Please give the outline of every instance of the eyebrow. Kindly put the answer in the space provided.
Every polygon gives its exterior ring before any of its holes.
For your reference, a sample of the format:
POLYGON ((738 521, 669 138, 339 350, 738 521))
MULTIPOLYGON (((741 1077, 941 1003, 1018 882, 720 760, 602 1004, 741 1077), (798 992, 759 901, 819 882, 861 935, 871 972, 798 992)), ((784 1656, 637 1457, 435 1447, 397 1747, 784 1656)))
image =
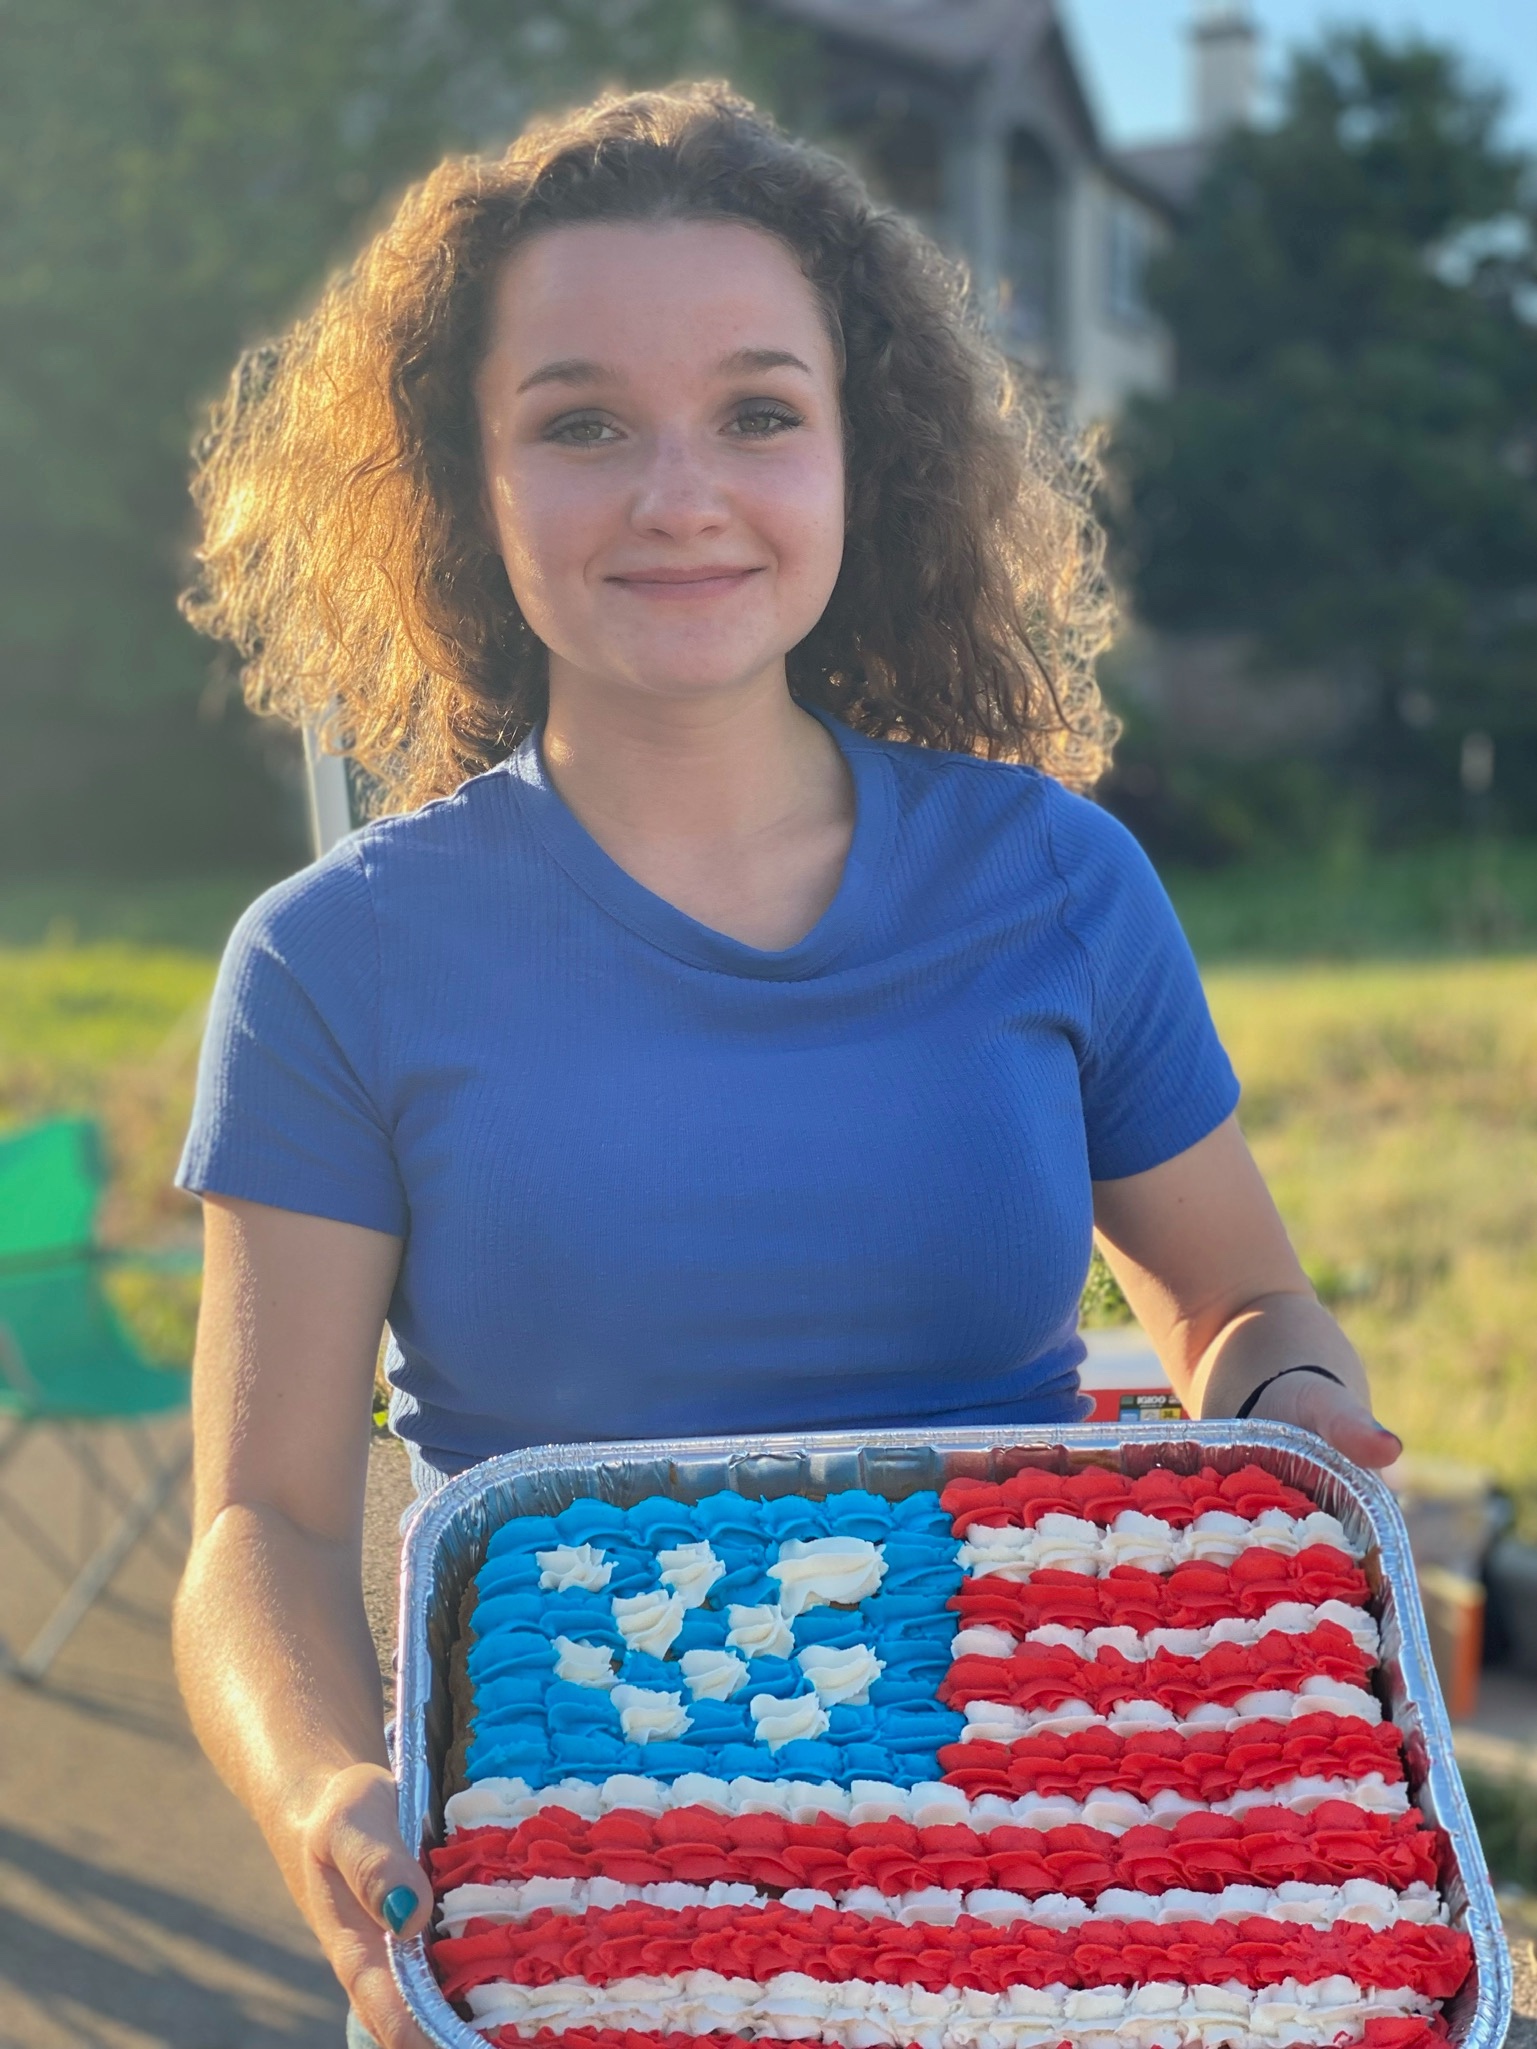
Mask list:
MULTIPOLYGON (((545 384, 576 386, 622 382, 618 372, 591 359, 569 358, 553 361, 540 367, 518 386, 518 395, 545 384)), ((717 374, 725 375, 747 371, 765 371, 777 368, 793 368, 810 377, 813 373, 804 361, 788 350, 773 348, 744 348, 726 355, 717 366, 717 374)))

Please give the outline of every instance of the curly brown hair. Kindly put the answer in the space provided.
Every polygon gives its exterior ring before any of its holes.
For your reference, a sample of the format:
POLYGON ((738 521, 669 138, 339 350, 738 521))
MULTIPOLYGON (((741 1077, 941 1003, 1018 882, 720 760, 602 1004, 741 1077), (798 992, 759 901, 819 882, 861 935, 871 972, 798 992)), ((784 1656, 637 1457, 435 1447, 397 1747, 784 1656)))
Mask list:
POLYGON ((1087 465, 986 336, 968 305, 964 277, 907 219, 876 204, 847 165, 795 139, 721 84, 615 96, 530 128, 498 159, 449 159, 406 195, 393 218, 288 334, 243 358, 198 448, 192 491, 203 523, 198 580, 181 602, 189 620, 240 650, 251 706, 313 726, 375 778, 377 810, 410 810, 502 759, 545 714, 546 652, 521 617, 486 518, 473 381, 484 353, 493 286, 510 252, 540 231, 591 221, 742 220, 773 233, 794 255, 825 310, 838 349, 847 461, 847 537, 841 571, 823 618, 786 659, 791 691, 866 734, 1033 763, 1071 785, 1089 787, 1105 767, 1115 728, 1093 677, 1112 619, 1087 465))

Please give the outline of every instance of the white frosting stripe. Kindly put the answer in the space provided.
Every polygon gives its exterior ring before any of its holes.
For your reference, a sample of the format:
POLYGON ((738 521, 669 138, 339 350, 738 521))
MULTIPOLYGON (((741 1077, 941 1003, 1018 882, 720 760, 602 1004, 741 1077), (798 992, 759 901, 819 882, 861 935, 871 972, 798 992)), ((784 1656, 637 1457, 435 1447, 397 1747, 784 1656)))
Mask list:
POLYGON ((1380 1632, 1375 1619, 1364 1610, 1333 1599, 1317 1604, 1280 1602, 1257 1618, 1226 1617, 1198 1628, 1158 1628, 1143 1634, 1128 1627, 1104 1626, 1084 1630, 1051 1623, 1034 1628, 1019 1637, 995 1625, 974 1625, 961 1629, 952 1641, 953 1656, 1007 1659, 1022 1642, 1070 1649, 1089 1660, 1108 1647, 1133 1662, 1144 1662, 1158 1652, 1198 1659, 1221 1645, 1252 1646, 1269 1634, 1308 1635, 1327 1622, 1341 1627, 1374 1662, 1380 1654, 1380 1632))
POLYGON ((1033 1527, 972 1525, 956 1556, 967 1574, 1023 1580, 1039 1569, 1052 1568, 1102 1577, 1119 1564, 1165 1573, 1189 1561, 1228 1567, 1247 1550, 1260 1548, 1288 1557, 1319 1544, 1358 1560, 1363 1554, 1336 1518, 1318 1511, 1301 1519, 1277 1510, 1268 1510, 1252 1521, 1219 1510, 1201 1514, 1184 1530, 1135 1510, 1124 1510, 1107 1528, 1067 1511, 1048 1511, 1033 1527))
POLYGON ((1151 1700, 1126 1700, 1103 1714, 1082 1700, 1068 1700, 1050 1708, 1028 1709, 1003 1701, 970 1701, 964 1709, 966 1725, 959 1740, 1007 1744, 1040 1732, 1068 1734, 1101 1726, 1123 1736, 1156 1729, 1179 1733, 1191 1730, 1233 1730, 1250 1721, 1286 1722, 1320 1711, 1377 1725, 1382 1719, 1381 1703, 1368 1691, 1315 1675, 1304 1680, 1296 1691, 1280 1690, 1249 1693, 1230 1706, 1203 1702, 1186 1718, 1151 1700))
POLYGON ((1370 1813, 1403 1814, 1409 1807, 1407 1786, 1373 1773, 1357 1780, 1299 1776, 1269 1789, 1246 1789, 1214 1803, 1198 1802, 1164 1791, 1146 1802, 1130 1794, 1105 1789, 1079 1801, 1063 1795, 1028 1794, 1012 1799, 990 1794, 969 1800, 957 1787, 934 1782, 909 1789, 858 1781, 852 1790, 830 1783, 737 1780, 729 1782, 693 1774, 668 1784, 618 1775, 601 1784, 571 1779, 534 1792, 521 1778, 485 1779, 451 1797, 444 1808, 448 1833, 491 1826, 511 1828, 547 1809, 561 1809, 590 1820, 620 1809, 653 1815, 696 1805, 731 1816, 769 1811, 794 1820, 814 1821, 824 1815, 848 1822, 902 1819, 920 1827, 959 1823, 984 1834, 1002 1825, 1048 1828, 1079 1824, 1118 1834, 1150 1822, 1171 1825, 1186 1813, 1240 1814, 1259 1807, 1282 1806, 1305 1814, 1326 1801, 1340 1800, 1370 1813))
POLYGON ((1356 1780, 1332 1779, 1320 1776, 1299 1776, 1270 1789, 1245 1789, 1211 1805, 1211 1811, 1221 1814, 1241 1814, 1257 1808, 1279 1806, 1307 1815, 1326 1801, 1340 1801, 1374 1813, 1406 1814, 1411 1806, 1405 1781, 1387 1782, 1379 1772, 1356 1780))
POLYGON ((522 1922, 543 1909, 570 1917, 636 1902, 671 1912, 692 1908, 758 1909, 776 1897, 781 1907, 806 1913, 819 1906, 910 1925, 953 1926, 964 1914, 998 1927, 1024 1922, 1056 1929, 1078 1928, 1094 1920, 1209 1923, 1255 1917, 1325 1930, 1342 1921, 1383 1929, 1402 1921, 1423 1925, 1447 1919, 1438 1893, 1420 1881, 1401 1892, 1370 1880, 1353 1879, 1338 1887, 1289 1881, 1273 1888, 1233 1884, 1214 1894, 1175 1888, 1156 1894, 1124 1889, 1104 1891, 1093 1906, 1060 1893, 1035 1899, 998 1888, 963 1892, 937 1888, 891 1896, 867 1886, 836 1895, 802 1888, 772 1896, 750 1884, 717 1882, 707 1886, 673 1882, 629 1885, 611 1879, 535 1878, 521 1881, 463 1885, 447 1891, 440 1902, 441 1926, 448 1935, 458 1936, 472 1919, 500 1924, 522 1922))
POLYGON ((469 1988, 466 1999, 482 2032, 509 2025, 526 2034, 589 2028, 821 2041, 853 2049, 1048 2049, 1067 2040, 1078 2049, 1217 2049, 1221 2044, 1286 2045, 1355 2041, 1368 2017, 1430 2015, 1435 2003, 1405 1988, 1363 1988, 1348 1978, 1332 1977, 1304 1987, 1292 1979, 1254 1992, 1233 1982, 1217 1985, 1148 1982, 1133 1988, 1016 1987, 1000 1994, 852 1980, 829 1984, 798 1973, 781 1973, 762 1982, 699 1971, 667 1976, 638 1976, 600 1985, 566 1977, 539 1987, 497 1981, 469 1988))

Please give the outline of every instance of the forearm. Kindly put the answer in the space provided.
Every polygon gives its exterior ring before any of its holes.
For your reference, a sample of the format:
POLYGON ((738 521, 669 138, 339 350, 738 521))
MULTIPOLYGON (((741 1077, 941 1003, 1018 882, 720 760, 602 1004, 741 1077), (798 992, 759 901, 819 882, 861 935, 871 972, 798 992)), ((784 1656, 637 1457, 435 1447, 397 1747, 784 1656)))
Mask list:
POLYGON ((430 1913, 430 1887, 398 1831, 396 1794, 384 1751, 381 1685, 361 1596, 361 1546, 368 1457, 368 1390, 401 1251, 400 1239, 339 1221, 222 1196, 205 1198, 205 1277, 194 1380, 194 1431, 197 1453, 193 1545, 172 1628, 178 1673, 195 1732, 216 1769, 259 1824, 300 1909, 371 2037, 396 2049, 427 2049, 392 1980, 384 1933, 420 1934, 430 1913))
POLYGON ((385 1765, 382 1690, 363 1606, 357 1548, 316 1538, 271 1507, 236 1505, 225 1508, 197 1538, 177 1600, 173 1636, 178 1675, 196 1735, 221 1776, 261 1826, 292 1883, 289 1844, 335 1773, 358 1764, 385 1765))
POLYGON ((1099 1242, 1138 1319, 1149 1334, 1187 1411, 1202 1417, 1233 1417, 1248 1397, 1276 1375, 1286 1376, 1262 1401, 1266 1416, 1318 1409, 1304 1394, 1332 1387, 1336 1398, 1371 1415, 1366 1373, 1352 1345, 1313 1292, 1235 1121, 1230 1119, 1185 1153, 1140 1175, 1095 1185, 1095 1221, 1099 1242), (1286 1371, 1301 1364, 1324 1368, 1337 1382, 1286 1371))
POLYGON ((1203 1350, 1178 1360, 1186 1406, 1201 1417, 1233 1417, 1247 1397, 1267 1381, 1293 1367, 1308 1363, 1325 1369, 1365 1406, 1371 1406, 1367 1376, 1360 1358, 1332 1315, 1310 1294, 1289 1291, 1260 1297, 1229 1319, 1203 1350))

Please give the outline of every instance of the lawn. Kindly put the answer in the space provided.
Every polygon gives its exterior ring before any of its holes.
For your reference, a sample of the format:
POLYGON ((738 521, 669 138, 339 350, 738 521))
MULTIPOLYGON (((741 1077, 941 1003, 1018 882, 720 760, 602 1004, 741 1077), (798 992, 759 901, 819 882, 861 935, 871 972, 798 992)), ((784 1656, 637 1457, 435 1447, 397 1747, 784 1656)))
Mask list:
POLYGON ((1321 856, 1273 860, 1245 869, 1175 872, 1166 878, 1187 932, 1202 961, 1417 958, 1502 953, 1537 953, 1537 843, 1477 838, 1386 855, 1370 855, 1347 842, 1321 856))
MULTIPOLYGON (((1483 1462, 1537 1507, 1537 1259, 1537 926, 1526 953, 1479 955, 1457 904, 1506 905, 1486 938, 1514 943, 1537 867, 1528 849, 1481 883, 1460 852, 1419 870, 1382 864, 1338 885, 1275 872, 1242 879, 1175 878, 1175 891, 1202 953, 1213 1007, 1244 1084, 1243 1120, 1311 1274, 1369 1360, 1386 1415, 1414 1448, 1483 1462), (1327 952, 1401 951, 1401 959, 1264 960, 1298 946, 1310 893, 1327 952)), ((106 1226, 118 1241, 168 1241, 195 1231, 196 1206, 168 1187, 190 1101, 200 1023, 218 938, 254 884, 237 878, 157 891, 59 884, 0 896, 0 1124, 79 1107, 102 1115, 118 1170, 106 1226)), ((162 1350, 187 1342, 191 1306, 184 1296, 134 1304, 162 1350)))
POLYGON ((1484 1463, 1519 1492, 1537 1486, 1537 1259, 1537 958, 1206 970, 1213 1011, 1244 1085, 1241 1119, 1310 1273, 1369 1363, 1380 1410, 1414 1449, 1484 1463))

